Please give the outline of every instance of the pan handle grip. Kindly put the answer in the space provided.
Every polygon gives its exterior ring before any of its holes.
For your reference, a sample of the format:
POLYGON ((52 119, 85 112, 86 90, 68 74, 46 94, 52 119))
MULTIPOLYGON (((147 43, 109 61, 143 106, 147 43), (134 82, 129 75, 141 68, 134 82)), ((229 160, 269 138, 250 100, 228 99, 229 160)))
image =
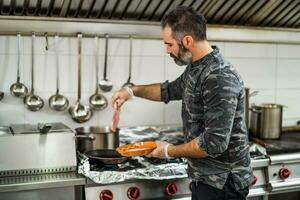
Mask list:
POLYGON ((77 135, 73 136, 76 138, 83 139, 88 139, 93 141, 94 139, 95 141, 95 136, 91 134, 89 135, 77 135))

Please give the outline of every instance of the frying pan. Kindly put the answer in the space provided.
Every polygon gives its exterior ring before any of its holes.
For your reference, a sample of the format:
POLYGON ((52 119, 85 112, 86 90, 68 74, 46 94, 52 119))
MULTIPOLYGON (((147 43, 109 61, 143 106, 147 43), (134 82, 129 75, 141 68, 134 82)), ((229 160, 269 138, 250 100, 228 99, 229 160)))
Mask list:
POLYGON ((98 150, 94 150, 88 151, 84 154, 89 158, 89 161, 93 164, 98 164, 96 163, 105 164, 121 164, 127 162, 128 158, 121 155, 114 149, 100 149, 98 150))

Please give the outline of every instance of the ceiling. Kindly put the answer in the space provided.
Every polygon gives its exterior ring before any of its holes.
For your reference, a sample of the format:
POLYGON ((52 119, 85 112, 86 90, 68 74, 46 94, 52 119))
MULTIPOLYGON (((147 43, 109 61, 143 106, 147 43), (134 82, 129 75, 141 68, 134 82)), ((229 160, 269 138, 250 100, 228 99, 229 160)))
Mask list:
POLYGON ((194 8, 198 12, 203 13, 207 20, 208 24, 229 25, 239 25, 246 26, 267 27, 300 28, 300 0, 0 0, 0 15, 5 17, 14 16, 47 17, 78 19, 91 19, 120 20, 145 22, 159 22, 165 14, 179 5, 189 6, 194 8))

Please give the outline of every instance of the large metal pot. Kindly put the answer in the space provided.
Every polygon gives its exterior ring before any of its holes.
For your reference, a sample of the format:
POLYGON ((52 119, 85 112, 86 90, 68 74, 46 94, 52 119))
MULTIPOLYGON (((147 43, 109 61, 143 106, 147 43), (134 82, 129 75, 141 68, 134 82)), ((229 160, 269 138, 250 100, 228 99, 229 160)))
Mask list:
POLYGON ((76 146, 78 151, 82 153, 93 150, 104 149, 114 149, 118 147, 119 145, 119 129, 118 129, 114 132, 111 131, 109 126, 102 127, 96 126, 93 126, 89 127, 82 127, 75 129, 76 131, 76 136, 75 134, 76 140, 76 146))
POLYGON ((256 105, 251 107, 250 130, 251 134, 255 137, 257 137, 263 139, 279 139, 281 135, 282 129, 282 116, 283 108, 284 106, 276 104, 263 104, 261 105, 256 105))

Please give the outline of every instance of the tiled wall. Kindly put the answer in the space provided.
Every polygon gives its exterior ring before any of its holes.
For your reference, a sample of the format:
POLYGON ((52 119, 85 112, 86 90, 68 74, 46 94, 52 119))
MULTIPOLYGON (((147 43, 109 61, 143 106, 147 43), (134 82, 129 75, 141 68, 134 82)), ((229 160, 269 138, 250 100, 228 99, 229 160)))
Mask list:
MULTIPOLYGON (((220 47, 222 53, 229 61, 233 63, 241 74, 247 86, 254 90, 259 90, 259 94, 251 99, 251 103, 274 102, 288 106, 284 112, 284 125, 294 124, 300 117, 300 83, 299 79, 300 71, 300 45, 267 44, 253 43, 211 42, 220 47)), ((17 57, 16 38, 12 36, 0 36, 0 90, 5 92, 5 97, 0 103, 0 125, 7 125, 11 123, 29 123, 61 121, 72 127, 95 125, 109 125, 113 111, 110 106, 102 111, 96 111, 91 120, 83 124, 78 124, 73 122, 67 111, 59 112, 50 110, 48 104, 48 98, 55 93, 55 62, 53 50, 45 51, 45 39, 41 37, 36 37, 35 60, 35 92, 43 98, 46 104, 42 110, 37 112, 32 112, 25 109, 22 100, 14 98, 9 94, 9 86, 16 81, 17 65, 17 57)), ((156 40, 133 40, 133 68, 132 81, 137 84, 144 84, 163 81, 167 79, 172 80, 183 72, 184 67, 176 66, 171 58, 165 54, 163 42, 156 40)), ((181 102, 173 102, 166 105, 159 102, 153 102, 136 98, 125 104, 121 114, 120 126, 168 124, 181 124, 180 112, 181 102)), ((68 97, 72 106, 75 102, 77 97, 77 38, 61 38, 59 48, 60 55, 59 59, 61 83, 61 93, 68 97)), ((129 50, 129 40, 111 39, 109 43, 108 77, 113 83, 113 91, 104 94, 110 100, 113 92, 120 88, 122 84, 126 82, 128 74, 129 50)), ((88 104, 88 100, 95 90, 95 59, 92 38, 83 38, 82 76, 82 104, 88 104)), ((30 88, 31 82, 30 75, 31 37, 22 38, 21 73, 21 80, 30 88)), ((100 70, 99 76, 102 80, 104 53, 104 40, 101 39, 99 48, 100 70)), ((50 37, 50 47, 53 41, 50 37)))

